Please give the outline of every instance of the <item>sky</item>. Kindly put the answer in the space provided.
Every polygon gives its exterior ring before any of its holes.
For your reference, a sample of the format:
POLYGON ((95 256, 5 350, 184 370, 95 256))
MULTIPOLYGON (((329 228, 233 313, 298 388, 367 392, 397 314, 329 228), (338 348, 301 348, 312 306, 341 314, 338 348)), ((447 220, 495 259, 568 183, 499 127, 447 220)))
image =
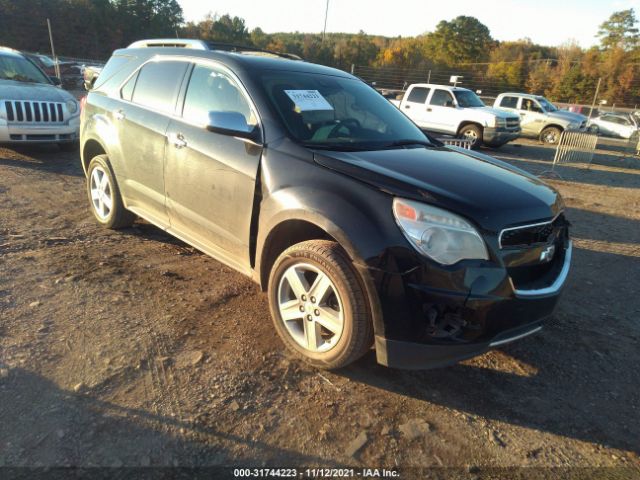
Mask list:
MULTIPOLYGON (((599 25, 615 11, 633 8, 640 19, 640 0, 451 0, 447 1, 413 0, 378 1, 372 0, 329 0, 327 31, 354 33, 362 30, 369 34, 389 36, 413 36, 433 30, 439 21, 452 19, 460 15, 474 16, 490 29, 493 38, 503 41, 529 38, 535 43, 550 46, 557 46, 574 39, 583 47, 589 47, 599 42, 595 37, 599 25)), ((182 7, 186 21, 198 21, 208 13, 243 17, 249 30, 259 26, 266 33, 283 32, 322 32, 327 0, 178 0, 182 7)))

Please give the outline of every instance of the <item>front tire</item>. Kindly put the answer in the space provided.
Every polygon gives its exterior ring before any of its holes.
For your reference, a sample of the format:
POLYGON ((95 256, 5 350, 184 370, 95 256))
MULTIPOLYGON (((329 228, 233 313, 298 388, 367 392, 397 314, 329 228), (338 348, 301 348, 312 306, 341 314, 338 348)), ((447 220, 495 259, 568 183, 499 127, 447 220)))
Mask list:
POLYGON ((470 124, 465 126, 461 128, 459 132, 459 136, 464 139, 471 140, 471 149, 478 149, 483 142, 483 132, 482 128, 474 124, 470 124))
POLYGON ((137 216, 125 209, 122 200, 111 166, 106 155, 98 155, 91 160, 87 172, 87 193, 92 213, 98 222, 103 226, 110 229, 118 229, 131 226, 137 216))
POLYGON ((540 140, 544 143, 550 145, 555 145, 559 143, 562 132, 562 130, 556 127, 547 127, 543 129, 540 135, 540 140))
POLYGON ((276 330, 286 346, 298 356, 315 367, 326 369, 336 369, 348 365, 363 356, 370 348, 373 342, 372 322, 367 305, 366 293, 348 256, 336 242, 324 240, 311 240, 294 245, 281 254, 275 262, 270 274, 268 292, 271 314, 276 330))

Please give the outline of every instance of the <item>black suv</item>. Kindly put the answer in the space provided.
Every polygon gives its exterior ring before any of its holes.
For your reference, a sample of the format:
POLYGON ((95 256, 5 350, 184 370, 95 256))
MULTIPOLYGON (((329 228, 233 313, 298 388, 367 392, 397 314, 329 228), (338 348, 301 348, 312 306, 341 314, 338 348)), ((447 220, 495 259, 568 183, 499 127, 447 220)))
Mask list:
POLYGON ((430 138, 374 89, 346 72, 264 52, 176 39, 142 41, 115 52, 101 73, 82 110, 81 151, 90 205, 97 220, 107 228, 127 227, 139 216, 257 281, 267 293, 275 329, 290 349, 317 367, 336 368, 355 361, 374 345, 378 362, 392 367, 425 368, 453 363, 540 330, 543 319, 552 313, 570 266, 571 244, 560 194, 531 175, 483 154, 446 147, 430 138))

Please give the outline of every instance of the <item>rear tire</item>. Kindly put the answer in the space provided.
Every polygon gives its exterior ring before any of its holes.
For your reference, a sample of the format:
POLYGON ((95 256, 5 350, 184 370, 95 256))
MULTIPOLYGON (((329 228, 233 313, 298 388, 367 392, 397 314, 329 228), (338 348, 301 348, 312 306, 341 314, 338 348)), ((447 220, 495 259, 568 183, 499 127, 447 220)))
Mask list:
POLYGON ((561 134, 562 134, 562 130, 556 127, 547 127, 542 130, 540 136, 540 140, 544 143, 550 145, 555 145, 559 143, 561 134))
POLYGON ((482 145, 483 141, 483 132, 482 128, 478 126, 473 124, 469 124, 461 128, 459 132, 459 137, 465 139, 472 140, 471 149, 478 149, 482 145))
POLYGON ((98 222, 103 226, 110 229, 118 229, 128 227, 132 225, 136 218, 135 214, 125 209, 113 171, 106 155, 98 155, 92 159, 88 167, 86 183, 89 202, 92 213, 98 222))
POLYGON ((312 240, 297 244, 284 251, 275 262, 270 274, 268 292, 271 315, 277 332, 287 347, 300 358, 318 368, 335 369, 348 365, 361 357, 371 348, 373 341, 372 321, 367 305, 366 293, 350 260, 338 243, 325 240, 312 240))

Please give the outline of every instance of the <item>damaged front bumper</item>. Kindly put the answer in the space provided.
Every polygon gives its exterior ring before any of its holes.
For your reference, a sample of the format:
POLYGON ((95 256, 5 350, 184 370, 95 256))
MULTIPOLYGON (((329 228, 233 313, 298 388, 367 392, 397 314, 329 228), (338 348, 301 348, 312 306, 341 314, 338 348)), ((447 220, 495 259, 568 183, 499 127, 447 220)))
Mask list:
POLYGON ((372 272, 376 277, 384 320, 384 331, 376 330, 375 345, 378 362, 386 366, 407 369, 423 369, 441 367, 481 354, 490 349, 530 335, 540 330, 544 320, 552 314, 569 272, 572 254, 572 242, 568 238, 549 269, 544 280, 533 283, 531 289, 516 285, 508 269, 484 265, 463 266, 453 269, 437 269, 424 265, 408 272, 397 274, 384 273, 379 270, 372 272))

